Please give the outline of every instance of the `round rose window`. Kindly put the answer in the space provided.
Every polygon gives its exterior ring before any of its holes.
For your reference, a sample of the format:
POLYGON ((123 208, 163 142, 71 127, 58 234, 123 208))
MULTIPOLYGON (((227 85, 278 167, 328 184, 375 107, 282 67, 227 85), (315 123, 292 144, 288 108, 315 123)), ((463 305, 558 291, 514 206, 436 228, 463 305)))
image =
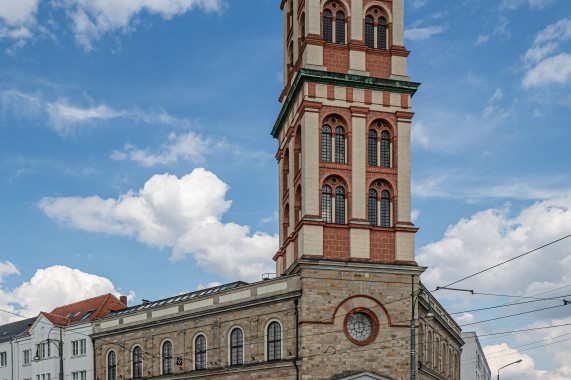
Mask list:
POLYGON ((376 336, 378 331, 378 323, 374 314, 368 310, 355 310, 347 315, 345 322, 345 328, 346 334, 351 341, 357 344, 363 345, 372 342, 376 336))

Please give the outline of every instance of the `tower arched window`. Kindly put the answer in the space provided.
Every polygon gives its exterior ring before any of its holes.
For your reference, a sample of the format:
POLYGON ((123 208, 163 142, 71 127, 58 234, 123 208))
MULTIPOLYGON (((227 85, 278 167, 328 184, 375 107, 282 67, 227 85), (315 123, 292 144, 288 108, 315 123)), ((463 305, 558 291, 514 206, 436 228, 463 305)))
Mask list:
POLYGON ((369 224, 375 226, 377 225, 377 194, 376 190, 372 189, 369 190, 368 205, 368 216, 369 224))
POLYGON ((285 208, 284 206, 283 223, 283 240, 286 240, 289 235, 289 216, 290 210, 289 203, 286 203, 285 208))
POLYGON ((370 48, 374 48, 374 20, 373 16, 369 15, 368 14, 365 18, 365 45, 370 48))
POLYGON ((162 350, 162 374, 171 374, 173 370, 173 349, 172 344, 170 341, 166 341, 163 343, 162 350))
POLYGON ((345 44, 345 15, 342 11, 338 11, 336 14, 335 26, 336 30, 336 41, 334 41, 338 44, 345 44))
POLYGON ((143 374, 143 360, 142 349, 140 346, 136 346, 133 350, 132 359, 133 378, 142 378, 143 374))
POLYGON ((330 186, 326 185, 322 187, 322 214, 323 220, 327 223, 332 223, 332 191, 330 186))
POLYGON ((331 162, 332 155, 332 151, 331 128, 329 125, 324 125, 322 128, 322 140, 321 144, 322 156, 322 161, 325 162, 331 162))
POLYGON ((381 227, 390 227, 390 195, 389 191, 385 190, 384 189, 381 193, 381 227))
POLYGON ((281 327, 278 322, 274 321, 269 324, 267 331, 267 357, 268 361, 279 360, 281 359, 281 327))
POLYGON ((343 187, 340 186, 336 188, 335 195, 335 223, 338 224, 345 224, 345 191, 343 187))
POLYGON ((368 162, 369 166, 377 166, 377 135, 376 131, 371 129, 369 132, 368 143, 368 162))
POLYGON ((328 9, 323 10, 323 37, 326 42, 333 42, 332 24, 333 22, 332 16, 332 12, 328 9))
POLYGON ((335 130, 335 162, 338 163, 345 163, 345 135, 344 128, 340 126, 338 126, 335 130))
POLYGON ((107 360, 107 380, 116 380, 117 370, 117 361, 116 352, 112 350, 108 353, 107 360))
POLYGON ((230 338, 230 365, 239 365, 243 364, 243 331, 239 328, 234 328, 231 333, 230 338))
POLYGON ((194 355, 195 369, 198 370, 206 369, 207 359, 206 361, 207 347, 206 337, 203 335, 198 335, 195 340, 194 355))
POLYGON ((381 152, 381 167, 389 168, 390 166, 390 137, 388 132, 384 130, 381 134, 380 150, 381 152))
POLYGON ((288 189, 289 162, 289 149, 286 149, 283 156, 282 163, 282 182, 283 194, 284 196, 288 189))
POLYGON ((386 21, 384 17, 380 17, 378 20, 377 33, 377 48, 382 50, 386 50, 387 48, 387 26, 386 21))

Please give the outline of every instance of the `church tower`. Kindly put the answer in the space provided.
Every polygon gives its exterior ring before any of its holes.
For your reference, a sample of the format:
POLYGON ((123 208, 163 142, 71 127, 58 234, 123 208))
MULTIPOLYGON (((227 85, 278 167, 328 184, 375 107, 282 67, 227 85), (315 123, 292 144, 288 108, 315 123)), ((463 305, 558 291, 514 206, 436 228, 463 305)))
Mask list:
POLYGON ((414 254, 414 235, 417 230, 411 222, 410 144, 411 126, 411 98, 419 86, 407 76, 407 51, 404 46, 404 0, 282 0, 284 48, 284 88, 279 98, 282 108, 271 133, 280 142, 276 157, 279 163, 280 248, 274 257, 278 276, 295 273, 300 259, 316 259, 343 262, 361 262, 396 265, 416 265, 414 254))

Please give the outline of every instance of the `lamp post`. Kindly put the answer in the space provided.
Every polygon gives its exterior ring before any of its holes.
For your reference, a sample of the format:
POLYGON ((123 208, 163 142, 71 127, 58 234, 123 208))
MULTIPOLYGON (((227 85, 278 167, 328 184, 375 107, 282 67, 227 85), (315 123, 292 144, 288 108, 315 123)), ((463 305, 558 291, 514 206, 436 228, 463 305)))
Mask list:
POLYGON ((54 343, 58 349, 59 359, 59 368, 60 366, 59 380, 64 380, 63 367, 63 349, 62 330, 62 326, 57 326, 59 329, 60 331, 59 341, 57 342, 50 339, 50 333, 56 326, 52 326, 48 333, 48 339, 40 342, 37 348, 36 353, 33 359, 36 362, 40 360, 39 345, 47 341, 48 347, 50 343, 54 343))
MULTIPOLYGON (((412 289, 411 294, 411 304, 412 308, 411 327, 411 350, 410 348, 411 356, 411 380, 416 380, 416 351, 415 328, 415 304, 418 300, 421 295, 425 293, 423 288, 419 286, 419 289, 416 293, 414 290, 414 274, 411 277, 411 285, 412 289)), ((430 298, 429 299, 429 306, 428 311, 426 315, 426 319, 430 319, 434 318, 434 314, 433 314, 431 309, 430 298)))
POLYGON ((508 366, 522 362, 522 359, 520 359, 518 360, 503 366, 498 369, 498 373, 497 378, 498 380, 500 379, 500 375, 499 374, 500 370, 508 366))

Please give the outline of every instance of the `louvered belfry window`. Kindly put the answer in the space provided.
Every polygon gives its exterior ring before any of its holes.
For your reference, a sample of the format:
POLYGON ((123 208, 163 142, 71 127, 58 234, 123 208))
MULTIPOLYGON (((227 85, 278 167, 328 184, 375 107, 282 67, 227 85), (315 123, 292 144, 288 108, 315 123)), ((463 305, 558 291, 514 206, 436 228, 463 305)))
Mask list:
POLYGON ((326 42, 333 42, 332 25, 332 13, 331 11, 327 9, 323 11, 323 37, 326 42))

